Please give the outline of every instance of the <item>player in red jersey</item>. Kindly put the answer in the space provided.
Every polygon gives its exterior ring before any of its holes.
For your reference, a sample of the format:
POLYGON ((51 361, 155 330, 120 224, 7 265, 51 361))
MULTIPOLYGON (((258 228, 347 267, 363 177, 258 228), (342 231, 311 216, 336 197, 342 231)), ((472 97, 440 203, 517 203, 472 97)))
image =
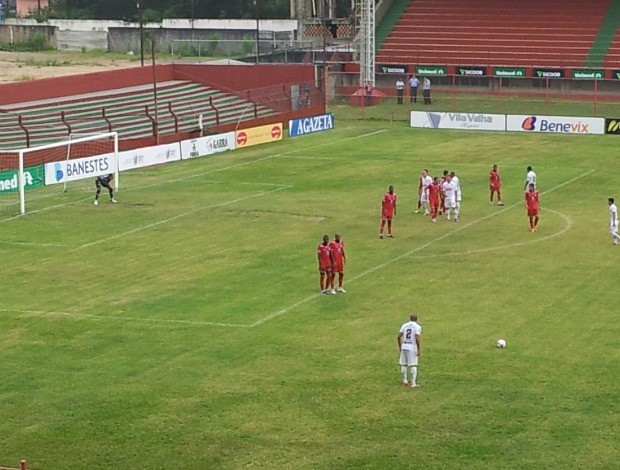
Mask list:
POLYGON ((387 193, 383 196, 382 203, 382 219, 380 229, 380 233, 379 238, 383 239, 384 228, 387 220, 388 237, 393 238, 392 229, 392 220, 396 213, 397 196, 394 192, 394 186, 390 185, 387 193))
POLYGON ((330 242, 329 246, 332 256, 334 264, 331 279, 331 286, 333 290, 335 281, 336 272, 339 275, 337 292, 345 293, 346 291, 343 287, 344 271, 344 267, 346 263, 346 256, 342 239, 340 234, 336 232, 334 241, 330 242))
POLYGON ((494 164, 490 173, 489 172, 490 200, 492 206, 493 204, 493 197, 495 193, 497 194, 498 206, 504 206, 501 197, 501 187, 500 176, 498 172, 498 168, 497 164, 494 164))
POLYGON ((334 263, 332 254, 329 245, 329 236, 324 234, 323 241, 317 246, 318 268, 320 275, 320 287, 322 295, 331 294, 336 294, 335 290, 330 289, 331 275, 334 263))
POLYGON ((537 232, 537 226, 539 219, 540 197, 539 192, 535 188, 533 183, 529 185, 528 189, 525 193, 525 202, 527 210, 527 214, 529 218, 530 228, 532 233, 537 232))
POLYGON ((428 194, 428 199, 430 207, 431 221, 436 224, 436 219, 438 214, 440 201, 441 188, 440 177, 434 177, 432 184, 428 186, 427 190, 428 194))

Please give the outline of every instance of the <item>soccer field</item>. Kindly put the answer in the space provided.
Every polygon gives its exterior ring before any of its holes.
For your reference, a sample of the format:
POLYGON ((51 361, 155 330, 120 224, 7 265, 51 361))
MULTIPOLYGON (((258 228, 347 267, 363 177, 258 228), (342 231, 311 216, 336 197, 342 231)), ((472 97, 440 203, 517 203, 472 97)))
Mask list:
POLYGON ((67 193, 46 189, 31 192, 26 217, 0 216, 0 349, 0 410, 0 465, 14 465, 24 457, 34 469, 182 468, 187 469, 288 468, 292 469, 393 468, 615 468, 620 457, 619 328, 617 302, 620 247, 610 244, 607 197, 620 197, 618 137, 484 133, 409 129, 406 124, 338 119, 337 130, 220 155, 122 173, 117 205, 108 204, 105 191, 97 208, 92 205, 93 181, 71 183, 67 193), (431 222, 416 210, 418 177, 424 167, 434 176, 451 169, 460 177, 463 195, 460 223, 431 222), (348 260, 344 295, 319 295, 316 249, 324 234, 343 234, 348 260), (411 312, 417 312, 423 329, 418 390, 401 387, 396 334, 411 312), (530 233, 523 201, 524 169, 531 164, 537 173, 542 207, 539 233, 530 233), (393 239, 378 239, 381 197, 394 184, 399 199, 393 239), (499 164, 505 207, 489 205, 488 174, 493 163, 499 164), (497 338, 507 339, 507 349, 494 348, 497 338))

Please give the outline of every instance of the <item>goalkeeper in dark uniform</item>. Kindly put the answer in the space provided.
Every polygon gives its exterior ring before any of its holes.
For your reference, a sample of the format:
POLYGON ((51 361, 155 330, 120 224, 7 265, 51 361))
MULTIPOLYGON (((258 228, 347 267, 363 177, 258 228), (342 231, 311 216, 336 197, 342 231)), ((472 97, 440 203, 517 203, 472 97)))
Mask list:
POLYGON ((114 178, 114 174, 109 174, 104 176, 97 176, 95 183, 97 188, 95 198, 94 205, 98 206, 98 201, 101 190, 103 186, 108 189, 110 197, 110 202, 114 203, 118 202, 114 198, 114 192, 111 184, 114 178))

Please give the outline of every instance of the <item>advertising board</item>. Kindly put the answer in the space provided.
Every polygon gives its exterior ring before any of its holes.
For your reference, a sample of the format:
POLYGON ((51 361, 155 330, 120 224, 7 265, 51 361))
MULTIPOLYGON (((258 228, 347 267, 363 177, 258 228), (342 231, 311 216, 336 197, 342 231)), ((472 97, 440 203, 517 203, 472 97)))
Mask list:
POLYGON ((417 128, 451 129, 470 130, 484 130, 505 131, 506 127, 506 122, 505 115, 493 114, 463 113, 435 112, 430 112, 412 111, 410 117, 410 126, 417 128))
POLYGON ((181 160, 180 144, 178 142, 174 143, 142 148, 127 151, 119 152, 119 171, 125 171, 133 169, 172 162, 181 160))
MULTIPOLYGON (((24 186, 25 190, 43 186, 44 184, 44 169, 42 164, 35 166, 24 168, 24 186)), ((18 170, 0 171, 0 193, 8 193, 17 192, 19 188, 18 177, 18 170)))
POLYGON ((45 185, 61 183, 99 176, 116 172, 116 161, 113 153, 99 155, 70 160, 64 160, 45 164, 45 185))
POLYGON ((181 158, 185 160, 186 159, 212 155, 218 153, 236 149, 235 140, 235 131, 226 133, 208 136, 187 140, 180 142, 181 148, 181 158))
POLYGON ((609 118, 605 119, 605 133, 608 134, 620 135, 620 118, 609 118))
POLYGON ((283 123, 275 123, 277 124, 272 124, 245 129, 237 131, 235 135, 236 147, 238 149, 243 147, 247 147, 260 144, 282 140, 283 136, 283 123))
POLYGON ((573 117, 557 116, 525 115, 507 115, 507 131, 531 132, 548 133, 571 134, 603 134, 605 130, 605 122, 604 118, 573 117))
POLYGON ((398 65, 390 64, 386 65, 384 64, 380 64, 376 67, 377 69, 377 73, 384 74, 390 74, 407 75, 407 66, 403 65, 398 65))
POLYGON ((335 125, 335 119, 333 113, 328 113, 326 114, 318 115, 301 118, 299 119, 289 120, 289 137, 296 137, 328 130, 334 129, 335 125))

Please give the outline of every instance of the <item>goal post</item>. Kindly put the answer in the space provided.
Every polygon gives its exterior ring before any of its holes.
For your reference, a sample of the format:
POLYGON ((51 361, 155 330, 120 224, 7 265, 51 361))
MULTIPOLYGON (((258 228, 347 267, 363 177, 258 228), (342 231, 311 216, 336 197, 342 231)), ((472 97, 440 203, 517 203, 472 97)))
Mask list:
POLYGON ((65 190, 67 182, 96 177, 110 173, 114 174, 114 186, 117 191, 119 187, 119 149, 117 132, 109 132, 76 137, 69 135, 69 140, 18 150, 18 179, 20 214, 24 215, 26 211, 26 168, 37 165, 43 167, 44 181, 45 186, 62 183, 65 190))

